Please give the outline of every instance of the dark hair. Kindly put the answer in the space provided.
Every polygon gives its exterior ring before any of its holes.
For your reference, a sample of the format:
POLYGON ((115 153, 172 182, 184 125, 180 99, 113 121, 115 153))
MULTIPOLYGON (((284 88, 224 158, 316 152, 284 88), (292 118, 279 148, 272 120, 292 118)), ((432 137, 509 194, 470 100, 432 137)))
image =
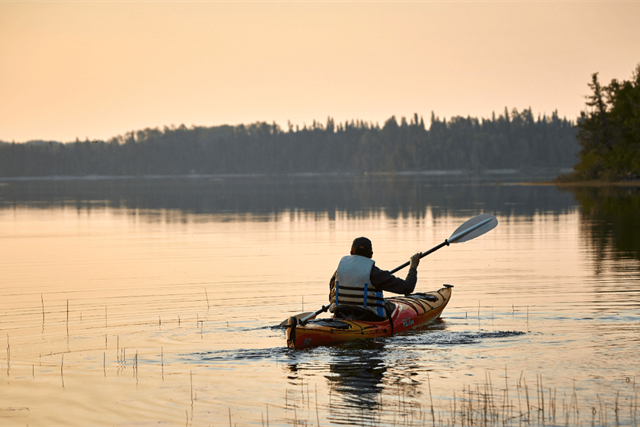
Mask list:
POLYGON ((373 252, 372 249, 372 243, 368 238, 364 237, 358 237, 353 241, 351 249, 351 253, 355 255, 359 255, 367 257, 371 257, 373 252))

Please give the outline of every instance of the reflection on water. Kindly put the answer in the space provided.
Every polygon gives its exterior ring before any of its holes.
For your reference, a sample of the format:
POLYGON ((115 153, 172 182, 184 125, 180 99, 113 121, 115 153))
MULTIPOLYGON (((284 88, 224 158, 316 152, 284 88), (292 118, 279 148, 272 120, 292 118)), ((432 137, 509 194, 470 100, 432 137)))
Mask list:
POLYGON ((380 391, 378 385, 382 382, 386 369, 384 365, 384 361, 380 356, 381 350, 366 352, 356 350, 352 352, 347 360, 339 360, 329 365, 329 371, 331 375, 326 376, 333 385, 333 391, 347 395, 346 400, 351 400, 356 402, 369 408, 373 408, 376 403, 375 397, 380 391))
POLYGON ((329 383, 330 390, 335 396, 332 400, 330 416, 332 420, 346 422, 354 415, 351 408, 359 408, 362 412, 362 420, 369 424, 375 421, 376 412, 380 407, 379 397, 387 369, 385 365, 384 347, 371 350, 365 350, 353 349, 347 357, 336 356, 329 364, 329 372, 325 375, 329 383))
POLYGON ((636 188, 606 187, 581 187, 572 190, 575 198, 581 203, 583 220, 583 230, 586 237, 590 240, 599 263, 609 257, 617 259, 626 259, 631 257, 640 260, 640 191, 636 188))
POLYGON ((244 426, 339 425, 638 425, 639 363, 637 356, 640 316, 637 197, 630 193, 586 190, 575 195, 552 187, 511 185, 504 177, 416 176, 385 177, 340 176, 167 178, 112 180, 5 181, 0 187, 0 389, 5 390, 0 408, 0 425, 240 425, 244 426), (286 348, 283 330, 272 327, 291 315, 325 305, 328 279, 355 236, 367 235, 375 242, 377 266, 393 269, 411 254, 438 244, 469 217, 482 212, 495 213, 501 225, 481 238, 436 252, 421 261, 418 285, 422 291, 440 288, 444 282, 455 285, 455 293, 440 322, 424 330, 353 345, 297 351, 286 348))
POLYGON ((390 421, 400 425, 404 425, 421 417, 420 412, 421 405, 414 400, 422 395, 420 389, 421 382, 414 379, 418 374, 420 362, 414 359, 411 363, 393 363, 398 356, 396 348, 386 348, 384 343, 377 341, 365 341, 358 343, 350 343, 344 346, 329 348, 320 360, 316 359, 312 363, 306 362, 301 363, 293 362, 288 365, 288 369, 296 378, 302 381, 320 371, 325 379, 329 391, 328 412, 327 417, 330 422, 339 425, 384 425, 390 421))
MULTIPOLYGON (((68 180, 12 180, 0 186, 0 207, 25 206, 45 208, 56 206, 71 206, 81 210, 106 208, 121 209, 138 212, 144 221, 158 221, 157 211, 162 210, 176 213, 165 215, 163 219, 170 221, 185 221, 184 214, 251 214, 254 220, 261 215, 276 215, 286 212, 313 212, 317 214, 327 213, 332 220, 337 212, 343 212, 350 216, 368 215, 373 212, 382 212, 390 218, 424 215, 425 208, 429 206, 435 216, 476 212, 487 212, 504 215, 531 215, 537 212, 565 212, 575 203, 570 195, 561 193, 552 187, 512 186, 505 177, 452 175, 438 176, 326 176, 258 176, 189 178, 185 177, 160 177, 152 179, 68 180)), ((520 181, 528 178, 511 175, 511 180, 520 181)))

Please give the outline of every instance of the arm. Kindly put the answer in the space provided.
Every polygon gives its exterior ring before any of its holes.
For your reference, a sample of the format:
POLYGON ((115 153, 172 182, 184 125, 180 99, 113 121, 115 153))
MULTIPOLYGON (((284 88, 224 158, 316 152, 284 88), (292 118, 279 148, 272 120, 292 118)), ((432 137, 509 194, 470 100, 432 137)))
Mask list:
POLYGON ((335 291, 335 282, 337 273, 337 269, 332 276, 329 283, 329 291, 330 289, 329 297, 329 301, 331 301, 333 296, 333 294, 335 291))
POLYGON ((371 274, 371 281, 373 286, 380 290, 407 295, 414 291, 417 281, 417 268, 420 261, 420 253, 419 253, 412 256, 409 272, 404 280, 400 278, 393 276, 389 271, 381 270, 374 265, 371 274))

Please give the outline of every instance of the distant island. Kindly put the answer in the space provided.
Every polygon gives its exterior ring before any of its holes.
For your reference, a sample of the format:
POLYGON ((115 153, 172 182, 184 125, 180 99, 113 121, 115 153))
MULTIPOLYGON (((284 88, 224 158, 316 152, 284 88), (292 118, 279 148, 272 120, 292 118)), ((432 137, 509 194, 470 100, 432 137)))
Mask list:
POLYGON ((640 181, 640 63, 634 71, 631 80, 619 82, 614 78, 609 85, 602 86, 598 79, 598 73, 593 73, 590 85, 593 94, 587 97, 587 111, 583 111, 578 119, 576 137, 580 145, 579 162, 575 165, 572 173, 558 177, 554 182, 567 184, 588 182, 601 183, 640 181))
POLYGON ((389 173, 406 171, 447 170, 480 171, 490 169, 514 169, 569 168, 576 162, 577 146, 575 124, 554 112, 551 116, 535 116, 530 108, 519 111, 505 109, 503 114, 489 118, 454 117, 449 120, 439 118, 432 113, 429 128, 425 126, 424 119, 416 114, 411 119, 390 117, 383 126, 358 120, 336 124, 331 117, 323 124, 315 121, 309 126, 300 127, 289 124, 285 130, 275 123, 260 122, 247 125, 203 127, 167 127, 134 131, 103 141, 79 141, 64 143, 53 141, 31 141, 24 143, 0 142, 0 177, 82 176, 91 175, 141 175, 283 173, 389 173))

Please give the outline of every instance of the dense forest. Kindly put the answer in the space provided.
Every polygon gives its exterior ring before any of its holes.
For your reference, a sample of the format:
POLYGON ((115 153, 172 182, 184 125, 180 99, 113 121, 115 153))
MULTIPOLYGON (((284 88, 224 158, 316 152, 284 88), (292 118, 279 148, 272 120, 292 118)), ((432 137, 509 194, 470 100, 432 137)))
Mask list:
POLYGON ((567 176, 560 177, 559 181, 573 181, 596 180, 612 181, 623 180, 640 180, 640 63, 634 71, 631 80, 619 82, 614 78, 609 85, 602 86, 598 78, 598 73, 593 74, 589 86, 593 93, 587 97, 587 111, 582 112, 577 124, 577 138, 581 147, 579 163, 575 165, 573 173, 567 176))
POLYGON ((382 126, 361 121, 337 123, 330 117, 325 124, 314 122, 311 126, 282 128, 278 125, 261 122, 248 125, 204 127, 169 127, 135 131, 103 141, 79 141, 68 143, 49 141, 32 141, 25 143, 0 143, 0 177, 32 176, 139 175, 292 173, 353 172, 362 173, 436 170, 457 170, 480 171, 488 169, 567 168, 575 165, 578 149, 575 126, 570 120, 559 118, 556 112, 535 118, 530 108, 521 111, 505 109, 503 114, 486 119, 454 117, 449 120, 437 118, 433 112, 428 129, 417 113, 411 119, 390 117, 382 126))

